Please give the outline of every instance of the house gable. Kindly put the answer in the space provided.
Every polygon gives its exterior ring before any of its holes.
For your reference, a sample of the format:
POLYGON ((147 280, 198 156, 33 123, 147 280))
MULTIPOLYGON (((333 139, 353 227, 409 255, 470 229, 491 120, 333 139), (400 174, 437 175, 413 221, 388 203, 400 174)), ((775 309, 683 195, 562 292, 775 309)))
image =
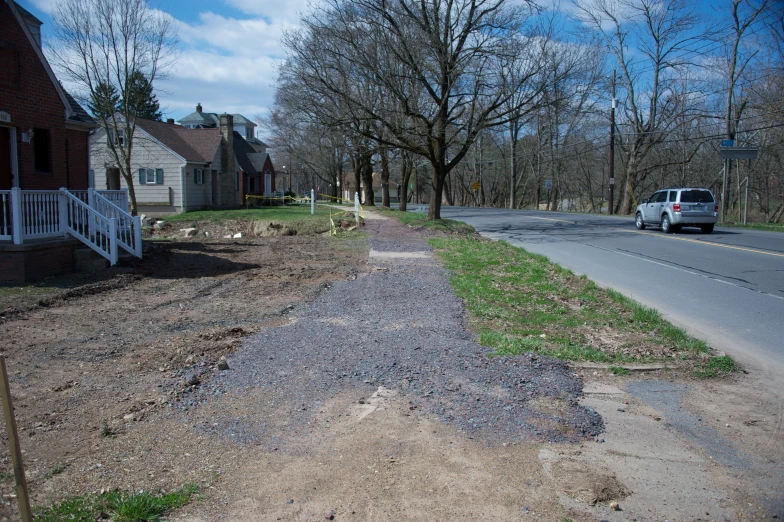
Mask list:
POLYGON ((60 187, 82 189, 87 187, 89 166, 88 147, 88 131, 95 127, 95 123, 61 87, 43 54, 37 38, 28 25, 36 29, 41 23, 25 11, 23 15, 12 0, 2 0, 0 5, 0 108, 5 113, 0 125, 9 128, 11 160, 11 185, 26 189, 56 189, 60 187))

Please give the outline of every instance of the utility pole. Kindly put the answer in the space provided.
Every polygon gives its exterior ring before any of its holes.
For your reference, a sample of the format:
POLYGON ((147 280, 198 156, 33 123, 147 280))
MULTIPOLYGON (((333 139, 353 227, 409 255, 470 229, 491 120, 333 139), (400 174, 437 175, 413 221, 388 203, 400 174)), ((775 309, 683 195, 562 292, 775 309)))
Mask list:
POLYGON ((615 184, 614 171, 614 151, 615 129, 615 118, 616 100, 615 96, 616 92, 615 88, 616 72, 617 71, 613 70, 612 77, 612 90, 611 113, 610 119, 611 121, 610 137, 609 154, 609 203, 608 214, 613 215, 614 197, 614 188, 615 184))

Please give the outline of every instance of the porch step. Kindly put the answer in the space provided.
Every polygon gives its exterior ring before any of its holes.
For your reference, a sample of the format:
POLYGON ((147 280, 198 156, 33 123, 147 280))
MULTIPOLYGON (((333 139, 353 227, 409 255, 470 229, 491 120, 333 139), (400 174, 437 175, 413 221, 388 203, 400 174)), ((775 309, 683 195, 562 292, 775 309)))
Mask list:
MULTIPOLYGON (((105 269, 110 267, 110 262, 105 258, 90 248, 85 247, 83 248, 75 248, 73 252, 73 262, 74 272, 91 272, 105 269)), ((136 257, 122 250, 119 254, 119 262, 132 262, 136 257)))
POLYGON ((108 260, 96 252, 89 248, 76 248, 73 252, 73 266, 75 272, 90 272, 102 270, 107 268, 111 265, 108 260))

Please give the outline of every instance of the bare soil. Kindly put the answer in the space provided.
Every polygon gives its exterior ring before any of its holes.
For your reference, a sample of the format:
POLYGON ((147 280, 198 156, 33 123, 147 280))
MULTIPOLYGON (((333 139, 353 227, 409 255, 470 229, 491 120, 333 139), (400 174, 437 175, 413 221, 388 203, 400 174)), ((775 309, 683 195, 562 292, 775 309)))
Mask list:
MULTIPOLYGON (((186 422, 171 419, 172 407, 189 389, 183 382, 190 377, 208 381, 220 357, 233 351, 249 335, 263 327, 284 324, 291 309, 315 297, 335 281, 349 279, 366 268, 367 242, 335 239, 316 235, 233 239, 160 239, 146 244, 145 260, 86 275, 79 274, 45 282, 46 289, 32 287, 27 291, 10 291, 0 301, 0 337, 7 363, 33 504, 42 505, 69 495, 115 488, 173 489, 187 482, 213 481, 232 461, 226 447, 190 433, 186 422), (90 278, 99 282, 80 285, 90 278)), ((0 516, 15 518, 13 471, 4 436, 0 453, 0 516)))

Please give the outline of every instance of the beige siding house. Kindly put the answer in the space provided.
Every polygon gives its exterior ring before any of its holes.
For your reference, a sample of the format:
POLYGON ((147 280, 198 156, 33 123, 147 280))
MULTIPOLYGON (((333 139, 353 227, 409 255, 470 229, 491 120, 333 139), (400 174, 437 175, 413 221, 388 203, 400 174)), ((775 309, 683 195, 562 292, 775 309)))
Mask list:
MULTIPOLYGON (((157 216, 211 207, 231 207, 243 203, 245 178, 255 172, 247 172, 244 161, 239 161, 235 154, 235 141, 243 138, 234 132, 231 115, 221 115, 221 126, 214 128, 188 128, 174 124, 172 120, 165 122, 138 119, 133 145, 132 166, 134 173, 133 181, 139 213, 157 216)), ((111 190, 126 188, 127 184, 116 167, 108 145, 106 131, 100 130, 91 137, 90 150, 92 171, 92 187, 111 190)))

